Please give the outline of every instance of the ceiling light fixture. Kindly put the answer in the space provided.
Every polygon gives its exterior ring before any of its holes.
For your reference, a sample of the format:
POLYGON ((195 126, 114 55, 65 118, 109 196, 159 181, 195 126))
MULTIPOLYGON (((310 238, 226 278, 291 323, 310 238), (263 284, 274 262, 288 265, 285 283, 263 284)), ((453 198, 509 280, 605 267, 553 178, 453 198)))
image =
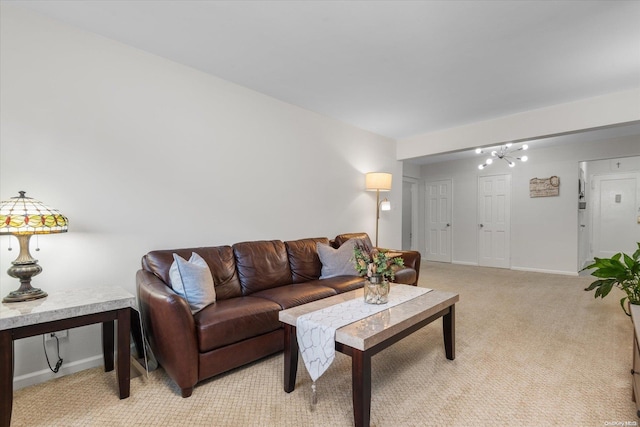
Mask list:
MULTIPOLYGON (((524 144, 519 148, 511 150, 512 143, 508 143, 503 146, 500 146, 498 150, 491 151, 491 157, 486 160, 485 163, 478 166, 478 169, 482 170, 487 166, 493 164, 493 158, 501 159, 506 161, 510 167, 515 167, 515 161, 518 160, 522 162, 526 162, 528 160, 528 156, 516 157, 515 153, 519 151, 524 151, 528 149, 528 145, 524 144)), ((485 152, 480 148, 478 148, 474 151, 478 154, 482 154, 485 152)))

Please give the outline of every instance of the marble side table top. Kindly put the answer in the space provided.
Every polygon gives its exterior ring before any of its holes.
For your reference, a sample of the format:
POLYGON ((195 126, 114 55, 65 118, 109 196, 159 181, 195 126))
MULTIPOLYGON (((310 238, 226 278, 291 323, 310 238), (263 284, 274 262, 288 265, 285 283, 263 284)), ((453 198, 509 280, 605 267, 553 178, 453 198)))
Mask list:
POLYGON ((135 308, 135 296, 120 287, 93 287, 89 288, 64 290, 46 290, 48 296, 40 299, 22 302, 6 303, 0 303, 0 331, 19 327, 91 314, 131 307, 135 308))

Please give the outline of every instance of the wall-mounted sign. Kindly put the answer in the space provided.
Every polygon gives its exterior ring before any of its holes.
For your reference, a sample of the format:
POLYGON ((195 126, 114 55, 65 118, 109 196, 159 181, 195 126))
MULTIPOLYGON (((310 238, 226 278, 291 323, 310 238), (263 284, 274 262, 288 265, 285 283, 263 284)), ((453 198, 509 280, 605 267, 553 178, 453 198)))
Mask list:
POLYGON ((531 198, 536 197, 540 197, 559 196, 559 185, 560 185, 558 176, 552 176, 548 178, 532 178, 529 183, 530 195, 531 198))

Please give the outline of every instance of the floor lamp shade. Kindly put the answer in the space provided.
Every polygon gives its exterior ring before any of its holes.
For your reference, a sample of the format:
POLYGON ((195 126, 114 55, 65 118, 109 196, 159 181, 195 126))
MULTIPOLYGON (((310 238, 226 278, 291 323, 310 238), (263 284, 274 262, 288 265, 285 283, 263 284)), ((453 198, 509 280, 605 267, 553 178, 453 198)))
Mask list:
POLYGON ((392 173, 376 172, 367 173, 365 179, 365 187, 367 191, 390 191, 392 186, 392 173))

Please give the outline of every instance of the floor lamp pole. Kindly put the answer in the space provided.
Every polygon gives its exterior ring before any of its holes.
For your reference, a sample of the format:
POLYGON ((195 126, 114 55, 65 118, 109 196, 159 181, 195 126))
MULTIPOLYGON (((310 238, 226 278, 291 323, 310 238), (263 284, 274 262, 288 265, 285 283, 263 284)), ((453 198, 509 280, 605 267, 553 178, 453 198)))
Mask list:
POLYGON ((380 190, 376 188, 376 223, 375 242, 375 246, 377 249, 378 245, 378 229, 380 213, 379 204, 380 206, 379 195, 380 190))

